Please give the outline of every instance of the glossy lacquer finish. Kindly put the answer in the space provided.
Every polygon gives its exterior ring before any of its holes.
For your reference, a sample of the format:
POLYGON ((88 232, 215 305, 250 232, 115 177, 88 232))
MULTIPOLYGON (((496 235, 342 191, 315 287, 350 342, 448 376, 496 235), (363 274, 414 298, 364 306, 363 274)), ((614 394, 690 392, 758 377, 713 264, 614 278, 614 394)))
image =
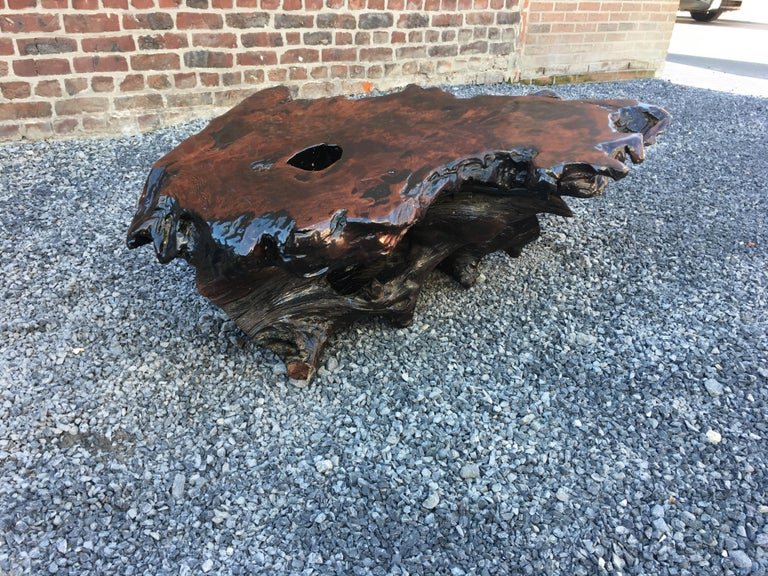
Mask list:
POLYGON ((513 256, 540 234, 536 213, 571 214, 561 196, 593 197, 603 191, 609 179, 619 179, 629 172, 624 160, 643 161, 644 150, 667 125, 670 117, 663 109, 629 100, 564 101, 549 93, 520 97, 490 95, 460 100, 444 91, 411 86, 400 93, 365 99, 292 100, 285 87, 259 91, 153 164, 128 235, 129 248, 152 242, 161 263, 182 256, 195 267, 198 290, 225 311, 247 334, 284 357, 290 377, 307 380, 313 375, 326 339, 334 329, 362 315, 383 314, 404 326, 411 321, 420 289, 430 272, 439 266, 465 286, 472 286, 480 258, 499 249, 513 256))

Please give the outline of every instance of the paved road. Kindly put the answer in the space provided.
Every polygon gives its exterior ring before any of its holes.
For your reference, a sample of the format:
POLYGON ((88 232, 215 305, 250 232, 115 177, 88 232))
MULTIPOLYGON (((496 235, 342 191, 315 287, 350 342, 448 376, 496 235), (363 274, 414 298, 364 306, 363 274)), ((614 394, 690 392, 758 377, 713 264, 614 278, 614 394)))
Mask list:
POLYGON ((730 92, 768 97, 768 51, 763 48, 768 45, 768 2, 747 2, 742 10, 725 15, 715 22, 707 23, 697 23, 683 13, 679 14, 673 33, 667 59, 661 77, 679 84, 715 89, 730 92))

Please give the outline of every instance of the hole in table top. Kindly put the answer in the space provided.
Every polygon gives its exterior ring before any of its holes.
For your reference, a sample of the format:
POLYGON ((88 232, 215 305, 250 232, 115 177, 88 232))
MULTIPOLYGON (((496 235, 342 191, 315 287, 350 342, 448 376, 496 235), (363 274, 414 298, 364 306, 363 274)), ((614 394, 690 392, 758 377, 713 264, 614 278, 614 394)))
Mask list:
POLYGON ((300 169, 310 171, 320 171, 329 167, 341 158, 342 154, 342 148, 336 145, 323 143, 305 149, 292 156, 287 162, 291 165, 300 169))

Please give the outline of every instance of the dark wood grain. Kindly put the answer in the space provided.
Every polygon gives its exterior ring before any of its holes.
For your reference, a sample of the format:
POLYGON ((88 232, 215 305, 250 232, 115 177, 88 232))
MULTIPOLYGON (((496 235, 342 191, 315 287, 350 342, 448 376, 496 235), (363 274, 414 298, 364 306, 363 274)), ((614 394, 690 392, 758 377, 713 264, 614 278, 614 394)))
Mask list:
POLYGON ((401 324, 410 323, 421 286, 431 271, 439 266, 466 286, 473 284, 479 259, 499 249, 514 256, 540 233, 536 213, 571 214, 561 196, 591 197, 601 193, 609 181, 628 174, 624 160, 643 161, 644 150, 667 125, 670 117, 663 109, 629 100, 565 101, 547 94, 520 97, 492 96, 458 99, 442 90, 410 87, 400 93, 365 99, 292 100, 286 88, 273 88, 258 92, 154 163, 128 234, 129 248, 152 242, 161 263, 182 256, 196 268, 198 290, 225 310, 243 330, 285 358, 291 378, 307 379, 312 377, 327 337, 336 327, 364 314, 384 314, 401 324))

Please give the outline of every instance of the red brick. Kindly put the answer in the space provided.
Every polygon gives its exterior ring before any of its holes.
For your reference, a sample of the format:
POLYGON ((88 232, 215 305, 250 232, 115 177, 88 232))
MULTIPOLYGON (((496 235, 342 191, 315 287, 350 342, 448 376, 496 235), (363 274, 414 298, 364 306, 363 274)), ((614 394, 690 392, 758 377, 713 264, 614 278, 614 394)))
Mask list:
POLYGON ((288 50, 281 56, 280 60, 281 64, 311 63, 319 61, 319 54, 318 50, 302 48, 294 49, 288 50))
POLYGON ((82 92, 88 88, 88 83, 86 78, 79 77, 81 78, 69 78, 64 81, 65 90, 68 95, 72 96, 81 92, 82 92))
POLYGON ((429 56, 433 58, 438 57, 452 57, 458 55, 458 47, 455 45, 433 45, 429 47, 428 52, 429 56))
POLYGON ((223 26, 223 21, 221 15, 210 13, 191 13, 186 12, 182 13, 179 13, 176 20, 178 29, 221 29, 223 26))
POLYGON ((252 47, 278 47, 283 46, 283 38, 279 33, 269 32, 259 32, 255 33, 245 33, 241 35, 241 40, 242 46, 247 48, 252 47))
POLYGON ((173 28, 173 19, 170 14, 159 12, 154 13, 130 14, 123 15, 122 23, 124 29, 129 30, 141 29, 162 30, 169 30, 173 28))
POLYGON ((79 125, 78 119, 70 118, 68 119, 63 119, 54 121, 53 128, 55 133, 61 135, 71 134, 75 132, 79 125))
POLYGON ((131 0, 131 6, 136 9, 149 9, 154 8, 154 0, 131 0))
POLYGON ((401 11, 405 9, 405 0, 388 0, 387 5, 387 10, 392 11, 401 11))
POLYGON ((487 53, 488 49, 488 43, 484 41, 476 41, 469 43, 463 44, 460 49, 460 52, 462 55, 467 54, 483 54, 487 53))
POLYGON ((252 28, 263 28, 267 26, 269 22, 269 14, 262 12, 252 12, 248 13, 230 13, 226 14, 226 23, 229 27, 241 29, 252 28))
POLYGON ((285 32, 285 40, 286 44, 290 46, 295 45, 299 45, 301 42, 301 34, 298 32, 285 32))
POLYGON ((28 98, 31 94, 31 87, 29 83, 25 82, 7 82, 5 83, 0 83, 0 92, 3 96, 5 98, 9 100, 28 98))
POLYGON ((300 10, 302 7, 302 0, 282 0, 282 9, 286 11, 291 11, 300 10))
POLYGON ((140 36, 138 39, 138 45, 141 50, 163 50, 161 49, 173 50, 181 48, 186 48, 188 45, 186 34, 166 33, 164 34, 140 36))
POLYGON ((350 14, 344 14, 325 13, 321 14, 318 14, 316 20, 318 28, 349 29, 355 29, 357 25, 354 15, 350 14))
POLYGON ((62 93, 60 82, 57 80, 43 80, 38 82, 35 88, 35 93, 37 96, 49 98, 54 97, 60 97, 62 93))
POLYGON ((211 94, 207 92, 192 94, 170 94, 167 98, 167 103, 168 107, 180 107, 187 108, 191 106, 209 106, 212 102, 211 94))
POLYGON ((163 8, 176 8, 181 5, 181 0, 158 0, 158 7, 162 9, 163 8))
POLYGON ((242 73, 238 71, 236 72, 230 72, 222 74, 222 85, 227 86, 237 85, 242 83, 242 73))
POLYGON ((251 8, 257 8, 259 5, 259 0, 237 0, 236 4, 238 8, 242 8, 244 7, 251 8))
POLYGON ((9 71, 9 66, 7 61, 4 61, 0 60, 0 77, 3 77, 8 75, 9 71))
POLYGON ((151 75, 147 77, 146 82, 148 87, 155 90, 162 90, 166 89, 171 88, 170 76, 165 75, 151 75))
POLYGON ((389 31, 378 30, 378 31, 373 32, 373 44, 389 44, 389 31))
POLYGON ((178 73, 174 75, 174 81, 175 87, 180 89, 191 88, 195 87, 197 83, 196 74, 192 72, 186 73, 178 73))
POLYGON ((18 124, 14 124, 10 125, 0 125, 0 140, 10 140, 15 139, 20 137, 20 130, 18 124))
POLYGON ((260 0, 259 5, 261 9, 268 10, 276 10, 280 4, 280 0, 260 0))
POLYGON ((143 76, 136 74, 126 76, 120 84, 120 90, 124 92, 138 91, 144 89, 145 84, 143 76))
POLYGON ((168 54, 135 55, 131 57, 131 66, 133 70, 141 71, 142 70, 165 70, 178 69, 180 65, 179 55, 175 54, 166 53, 168 54))
POLYGON ((187 67, 192 68, 228 68, 232 67, 233 61, 233 55, 229 53, 209 51, 210 50, 198 50, 184 53, 184 62, 187 67))
POLYGON ((322 50, 322 61, 325 62, 354 61, 357 59, 357 48, 328 48, 322 50))
POLYGON ((70 66, 68 61, 63 59, 27 59, 23 60, 17 60, 13 62, 13 70, 17 76, 27 77, 51 75, 69 74, 71 71, 70 66))
POLYGON ((329 76, 329 72, 328 67, 324 66, 318 66, 320 67, 315 67, 310 70, 310 76, 314 79, 327 79, 329 76))
POLYGON ((25 123, 22 128, 23 131, 26 137, 30 139, 43 139, 52 136, 53 130, 51 122, 47 121, 48 122, 30 123, 25 123))
POLYGON ((392 60, 392 48, 361 48, 360 50, 359 59, 363 61, 375 62, 392 60))
POLYGON ((99 0, 72 0, 72 8, 76 10, 95 10, 99 8, 99 0))
POLYGON ((126 58, 122 56, 112 55, 96 55, 94 56, 78 57, 74 58, 74 67, 76 72, 84 73, 91 72, 105 72, 128 71, 128 64, 126 58))
POLYGON ((47 102, 25 102, 23 103, 0 103, 0 121, 13 120, 28 118, 41 118, 51 116, 51 104, 47 102))
POLYGON ((255 70, 246 70, 244 73, 244 79, 245 83, 250 84, 260 84, 264 82, 265 78, 264 71, 260 69, 255 70))
POLYGON ((237 38, 235 34, 229 33, 201 33, 192 35, 192 46, 223 48, 237 48, 237 38))
POLYGON ((325 4, 326 8, 333 9, 340 9, 344 7, 344 0, 326 0, 325 4))
POLYGON ((69 33, 95 33, 117 31, 120 29, 120 24, 118 14, 106 14, 99 13, 95 14, 63 15, 65 31, 69 33))
POLYGON ((219 86, 219 75, 216 73, 200 73, 200 81, 203 86, 210 87, 219 86))
POLYGON ((275 53, 271 51, 255 51, 251 52, 242 52, 237 55, 237 64, 241 66, 261 66, 277 64, 277 58, 275 53))
POLYGON ((270 69, 268 72, 268 80, 272 82, 284 82, 287 78, 287 71, 281 67, 277 69, 270 69))
POLYGON ((240 102, 245 98, 253 93, 253 89, 244 89, 240 90, 230 90, 214 93, 214 104, 218 106, 224 106, 231 107, 240 102))
POLYGON ((84 38, 81 42, 83 52, 128 52, 135 51, 136 47, 133 36, 113 36, 115 37, 95 38, 84 38))
POLYGON ((279 29, 286 28, 312 28, 314 24, 314 16, 301 14, 292 15, 280 14, 275 15, 274 27, 279 29))
POLYGON ((114 89, 114 78, 107 76, 96 76, 91 79, 91 87, 94 92, 112 92, 114 89))
POLYGON ((72 52, 77 51, 77 43, 74 39, 62 37, 37 37, 39 38, 17 39, 16 41, 20 56, 25 56, 42 55, 72 52))
POLYGON ((289 67, 289 80, 308 80, 308 75, 307 71, 305 68, 297 67, 289 67))
POLYGON ((367 0, 366 8, 373 10, 385 10, 386 7, 385 0, 367 0))
POLYGON ((12 40, 9 38, 0 38, 0 55, 14 55, 14 46, 12 40))
POLYGON ((425 46, 404 46, 406 47, 398 48, 396 52, 398 59, 422 59, 426 58, 427 54, 425 46))
POLYGON ((313 32, 308 32, 304 33, 303 38, 303 43, 308 46, 311 45, 328 45, 332 44, 332 38, 333 40, 332 32, 328 31, 315 31, 313 32))
POLYGON ((42 0, 42 7, 48 10, 48 9, 52 10, 57 9, 64 9, 68 8, 68 0, 42 0))
POLYGON ((106 9, 120 9, 124 10, 128 9, 128 0, 102 0, 103 7, 106 9))
POLYGON ((335 44, 338 46, 342 46, 349 45, 353 44, 353 36, 351 32, 336 32, 335 37, 335 44))
POLYGON ((163 104, 163 97, 159 94, 144 94, 144 95, 120 97, 114 98, 115 110, 140 109, 155 109, 162 108, 163 104))
MULTIPOLYGON (((433 15, 431 20, 432 26, 439 27, 459 27, 463 25, 463 14, 437 14, 433 15)), ((490 18, 493 18, 492 14, 490 18)))
POLYGON ((107 117, 103 116, 87 116, 82 118, 83 130, 90 132, 98 132, 107 130, 107 117))
POLYGON ((0 19, 0 31, 10 33, 41 32, 52 32, 60 29, 59 15, 54 14, 5 14, 0 19))
POLYGON ((55 110, 58 115, 78 115, 84 113, 103 112, 109 108, 109 99, 106 97, 83 97, 79 98, 73 98, 59 101, 55 103, 55 110))
POLYGON ((393 25, 393 16, 391 13, 383 12, 377 12, 375 13, 365 13, 360 15, 358 19, 358 27, 362 29, 371 30, 369 29, 385 28, 393 25))
POLYGON ((141 115, 137 119, 139 130, 143 132, 155 130, 161 128, 164 124, 166 115, 163 111, 158 113, 141 115))
POLYGON ((335 92, 335 87, 334 83, 325 81, 327 82, 318 82, 304 83, 299 90, 301 90, 300 94, 302 98, 307 98, 311 99, 325 97, 333 95, 335 92))
POLYGON ((212 7, 215 9, 223 9, 227 10, 232 9, 234 4, 233 0, 212 0, 212 7))
POLYGON ((30 8, 36 8, 36 0, 7 0, 8 8, 15 10, 30 8))
POLYGON ((487 26, 493 24, 494 20, 494 14, 487 12, 472 12, 465 15, 466 25, 478 26, 476 25, 487 26))
POLYGON ((319 11, 323 9, 324 4, 324 0, 304 0, 304 6, 305 10, 310 11, 319 11))

